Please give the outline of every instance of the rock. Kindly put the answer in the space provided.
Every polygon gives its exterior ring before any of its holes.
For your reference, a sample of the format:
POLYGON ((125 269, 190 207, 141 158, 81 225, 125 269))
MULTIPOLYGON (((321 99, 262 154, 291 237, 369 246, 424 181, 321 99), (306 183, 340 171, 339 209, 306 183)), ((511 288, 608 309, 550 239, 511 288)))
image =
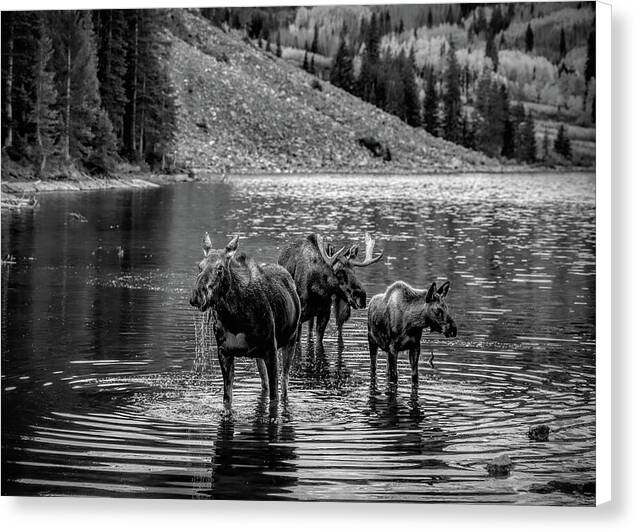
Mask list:
POLYGON ((69 212, 68 215, 69 220, 74 222, 83 223, 87 223, 88 221, 82 214, 74 212, 69 212))
POLYGON ((595 481, 581 482, 561 481, 557 480, 555 481, 550 481, 545 484, 534 484, 530 486, 529 491, 535 493, 546 494, 548 493, 559 492, 567 494, 577 494, 589 496, 594 496, 596 492, 596 485, 595 481))
POLYGON ((541 442, 545 442, 549 440, 550 427, 546 425, 537 425, 529 428, 528 432, 528 436, 530 440, 541 442))
POLYGON ((503 454, 490 461, 486 466, 486 468, 490 476, 501 477, 508 476, 513 466, 513 464, 509 456, 505 454, 503 454))

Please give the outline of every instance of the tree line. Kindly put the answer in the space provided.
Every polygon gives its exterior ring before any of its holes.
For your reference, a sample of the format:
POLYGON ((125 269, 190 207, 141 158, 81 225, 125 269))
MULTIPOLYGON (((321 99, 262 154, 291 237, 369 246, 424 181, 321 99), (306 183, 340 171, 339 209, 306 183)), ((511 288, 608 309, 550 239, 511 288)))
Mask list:
MULTIPOLYGON (((333 84, 398 117, 414 127, 422 127, 432 134, 472 149, 476 149, 492 157, 503 157, 529 163, 535 162, 538 157, 535 120, 520 102, 513 104, 507 86, 501 76, 497 75, 497 60, 487 62, 479 77, 475 79, 459 65, 453 40, 440 52, 444 54, 444 67, 441 73, 427 64, 419 73, 415 63, 413 47, 408 54, 402 49, 396 54, 380 50, 382 27, 379 21, 384 17, 373 14, 365 27, 366 31, 358 76, 354 70, 355 48, 351 47, 346 30, 341 33, 339 48, 334 59, 330 80, 333 84), (425 96, 421 99, 417 77, 422 77, 422 88, 425 96)), ((508 24, 510 15, 492 18, 495 28, 485 21, 484 26, 479 22, 470 30, 478 34, 482 32, 487 33, 487 45, 484 52, 487 57, 497 57, 497 50, 492 40, 494 35, 508 24)), ((559 139, 554 146, 555 152, 570 159, 570 144, 562 126, 559 139)), ((549 147, 544 150, 544 158, 548 157, 549 147)))
POLYGON ((155 165, 163 164, 175 130, 175 100, 170 87, 166 66, 169 43, 161 38, 162 13, 157 10, 98 10, 89 11, 4 12, 2 18, 2 154, 22 164, 32 164, 37 174, 60 171, 73 166, 94 173, 107 173, 120 161, 145 162, 155 165))

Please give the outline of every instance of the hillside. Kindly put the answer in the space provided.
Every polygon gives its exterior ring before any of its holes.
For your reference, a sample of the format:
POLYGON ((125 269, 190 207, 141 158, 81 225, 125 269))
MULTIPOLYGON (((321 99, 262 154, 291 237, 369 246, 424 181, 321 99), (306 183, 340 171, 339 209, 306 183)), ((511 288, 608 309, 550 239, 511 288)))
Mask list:
POLYGON ((498 166, 497 162, 481 154, 432 136, 421 129, 412 128, 399 119, 307 73, 242 39, 240 32, 226 31, 211 24, 194 10, 172 10, 168 24, 170 41, 169 76, 175 91, 177 110, 177 128, 174 146, 174 156, 179 166, 231 172, 352 171, 403 171, 476 170, 498 166), (363 137, 374 138, 391 150, 391 162, 375 156, 357 141, 363 137))
MULTIPOLYGON (((266 27, 262 33, 280 36, 284 57, 299 66, 309 42, 320 67, 316 70, 320 76, 329 77, 332 68, 339 73, 337 50, 344 41, 358 84, 352 91, 381 108, 405 118, 407 110, 395 103, 395 91, 375 89, 372 99, 360 83, 363 64, 367 60, 365 78, 369 78, 368 69, 377 69, 375 87, 405 82, 391 73, 393 65, 400 65, 400 53, 411 57, 420 101, 424 103, 431 93, 430 116, 445 114, 439 101, 448 84, 443 78, 448 71, 449 59, 446 52, 453 44, 460 71, 456 82, 460 89, 467 134, 459 143, 495 157, 523 160, 529 158, 548 166, 593 166, 595 161, 595 82, 594 47, 595 5, 591 2, 536 3, 340 6, 325 6, 298 8, 294 22, 278 27, 266 27), (525 157, 504 145, 512 128, 505 124, 516 120, 505 110, 520 103, 534 122, 535 156, 531 158, 532 146, 525 157), (488 108, 488 92, 478 88, 486 76, 507 94, 499 99, 504 112, 480 111, 481 107, 488 108), (565 156, 552 148, 561 125, 571 142, 571 153, 565 156), (370 61, 365 58, 370 45, 377 50, 370 61), (501 138, 498 147, 490 139, 501 138)), ((457 142, 458 135, 441 132, 440 121, 426 121, 423 108, 422 117, 426 130, 457 142)))

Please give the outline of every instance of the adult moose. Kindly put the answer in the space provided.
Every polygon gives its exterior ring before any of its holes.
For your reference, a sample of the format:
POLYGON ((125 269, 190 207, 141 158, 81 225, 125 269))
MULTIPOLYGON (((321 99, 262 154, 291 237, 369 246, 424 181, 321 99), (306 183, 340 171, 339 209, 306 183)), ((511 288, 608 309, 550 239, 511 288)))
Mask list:
POLYGON ((427 290, 416 289, 401 281, 396 281, 384 293, 373 296, 368 306, 368 336, 372 378, 375 380, 377 351, 379 347, 388 354, 388 379, 391 384, 396 384, 398 379, 397 370, 397 358, 400 351, 409 350, 412 382, 415 386, 418 382, 418 362, 420 354, 420 343, 423 330, 428 326, 432 332, 441 332, 447 337, 456 337, 457 327, 447 308, 446 297, 451 286, 448 280, 437 289, 435 281, 427 290))
POLYGON ((286 395, 289 372, 293 357, 300 314, 300 305, 293 279, 285 269, 275 264, 258 265, 243 253, 237 253, 239 236, 235 236, 222 250, 213 250, 209 234, 205 233, 202 244, 204 255, 189 303, 201 311, 213 310, 215 319, 214 328, 218 349, 218 355, 224 382, 224 407, 228 412, 231 408, 234 371, 234 357, 239 356, 256 358, 264 387, 269 388, 270 401, 278 400, 278 367, 277 350, 282 348, 282 393, 286 395))
MULTIPOLYGON (((373 256, 375 241, 367 231, 365 234, 365 259, 360 263, 356 261, 359 251, 359 245, 352 245, 348 250, 344 251, 343 255, 344 259, 349 261, 355 266, 367 266, 379 261, 383 255, 382 250, 377 256, 373 256)), ((333 299, 333 307, 339 340, 342 341, 343 325, 348 321, 351 316, 351 307, 346 299, 337 294, 333 299)), ((328 252, 332 249, 328 244, 328 252)))
POLYGON ((352 249, 346 250, 342 248, 335 252, 325 241, 321 234, 312 234, 305 238, 285 247, 280 254, 278 261, 292 276, 295 282, 301 305, 301 314, 298 337, 300 341, 301 323, 316 318, 316 342, 322 347, 325 330, 330 316, 333 298, 343 300, 350 307, 358 310, 366 307, 366 293, 356 277, 353 268, 369 266, 381 259, 382 253, 373 257, 374 240, 366 233, 366 255, 363 261, 356 260, 358 253, 352 254, 352 249))

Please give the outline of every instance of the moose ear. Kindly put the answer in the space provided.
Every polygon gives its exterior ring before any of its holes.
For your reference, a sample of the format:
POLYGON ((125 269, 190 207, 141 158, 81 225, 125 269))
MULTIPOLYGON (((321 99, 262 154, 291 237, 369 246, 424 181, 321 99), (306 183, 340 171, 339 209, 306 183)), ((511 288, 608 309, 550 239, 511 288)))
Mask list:
POLYGON ((230 254, 235 253, 238 247, 239 235, 236 235, 226 246, 225 250, 226 254, 230 254))
POLYGON ((448 292, 449 292, 450 286, 450 282, 446 281, 438 290, 437 292, 444 298, 446 297, 448 292))
POLYGON ((207 256, 210 251, 212 247, 212 243, 209 235, 206 231, 203 236, 202 243, 202 247, 204 255, 205 256, 207 256))
POLYGON ((425 302, 428 303, 432 302, 434 298, 434 295, 436 291, 436 284, 437 283, 433 282, 430 287, 426 295, 425 302))

